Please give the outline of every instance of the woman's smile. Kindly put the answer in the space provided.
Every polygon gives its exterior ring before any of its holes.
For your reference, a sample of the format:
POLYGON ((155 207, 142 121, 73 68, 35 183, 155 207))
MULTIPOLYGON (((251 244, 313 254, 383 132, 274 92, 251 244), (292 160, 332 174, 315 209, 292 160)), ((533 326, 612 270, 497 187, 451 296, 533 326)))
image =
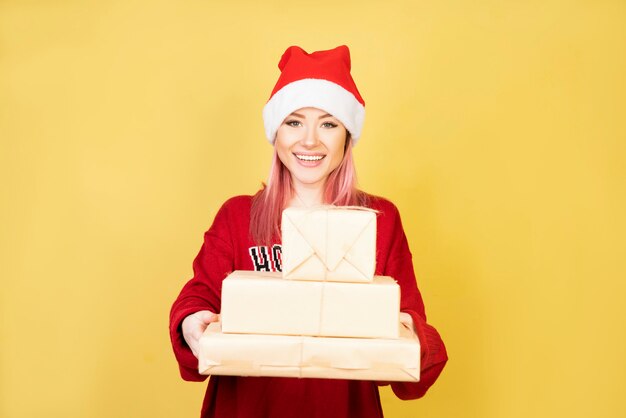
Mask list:
POLYGON ((306 167, 314 167, 320 165, 322 160, 325 158, 326 154, 318 154, 296 153, 292 154, 297 158, 299 163, 306 167))

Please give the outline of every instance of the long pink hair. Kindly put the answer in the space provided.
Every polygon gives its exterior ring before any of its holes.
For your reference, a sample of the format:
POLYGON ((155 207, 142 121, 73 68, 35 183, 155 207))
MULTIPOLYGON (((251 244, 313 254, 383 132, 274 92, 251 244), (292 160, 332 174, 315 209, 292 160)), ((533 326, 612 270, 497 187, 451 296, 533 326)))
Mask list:
MULTIPOLYGON (((270 244, 274 238, 279 240, 282 212, 294 196, 294 190, 290 173, 279 158, 276 152, 274 152, 268 183, 253 197, 251 211, 250 233, 254 241, 259 244, 270 244)), ((356 174, 352 152, 352 143, 350 134, 348 132, 346 139, 343 158, 340 164, 329 176, 325 184, 323 199, 325 204, 357 206, 367 206, 367 196, 364 192, 357 190, 356 174)))

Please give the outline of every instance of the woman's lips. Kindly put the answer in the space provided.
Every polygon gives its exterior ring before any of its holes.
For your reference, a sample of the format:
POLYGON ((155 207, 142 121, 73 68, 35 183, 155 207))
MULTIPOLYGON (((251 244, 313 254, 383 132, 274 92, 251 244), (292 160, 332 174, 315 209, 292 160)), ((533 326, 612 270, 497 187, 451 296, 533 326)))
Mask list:
POLYGON ((297 153, 293 153, 297 160, 300 165, 307 167, 314 167, 320 165, 322 161, 326 155, 322 154, 311 154, 297 153))

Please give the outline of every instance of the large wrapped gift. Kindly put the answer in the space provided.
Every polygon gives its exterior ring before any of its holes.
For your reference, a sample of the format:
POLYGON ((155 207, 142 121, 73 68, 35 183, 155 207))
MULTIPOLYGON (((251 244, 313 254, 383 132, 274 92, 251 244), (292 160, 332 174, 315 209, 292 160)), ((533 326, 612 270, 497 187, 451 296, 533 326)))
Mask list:
POLYGON ((400 339, 377 339, 343 338, 246 334, 222 334, 220 323, 211 323, 199 340, 199 373, 207 375, 269 376, 308 378, 352 379, 363 380, 390 381, 419 381, 420 373, 420 344, 414 332, 401 323, 400 339))
POLYGON ((397 338, 400 309, 400 287, 391 277, 376 276, 372 283, 320 282, 285 280, 277 273, 246 271, 235 271, 222 281, 221 317, 223 332, 230 333, 275 334, 375 338, 397 338))
POLYGON ((347 207, 323 206, 316 208, 289 208, 284 210, 282 216, 282 255, 283 277, 287 279, 301 280, 359 282, 371 282, 374 276, 376 255, 376 212, 365 208, 347 207))

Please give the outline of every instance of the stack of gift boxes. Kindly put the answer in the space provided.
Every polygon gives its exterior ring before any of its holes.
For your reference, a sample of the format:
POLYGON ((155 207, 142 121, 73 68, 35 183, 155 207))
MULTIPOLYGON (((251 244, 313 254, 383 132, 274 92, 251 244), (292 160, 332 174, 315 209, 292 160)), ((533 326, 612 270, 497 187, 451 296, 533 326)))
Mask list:
POLYGON ((210 324, 200 340, 199 369, 201 374, 220 375, 306 377, 396 381, 419 381, 420 345, 412 330, 400 322, 400 288, 392 277, 374 276, 376 253, 376 213, 371 210, 330 206, 313 209, 285 209, 282 219, 282 273, 246 271, 234 271, 222 283, 221 322, 210 324))

